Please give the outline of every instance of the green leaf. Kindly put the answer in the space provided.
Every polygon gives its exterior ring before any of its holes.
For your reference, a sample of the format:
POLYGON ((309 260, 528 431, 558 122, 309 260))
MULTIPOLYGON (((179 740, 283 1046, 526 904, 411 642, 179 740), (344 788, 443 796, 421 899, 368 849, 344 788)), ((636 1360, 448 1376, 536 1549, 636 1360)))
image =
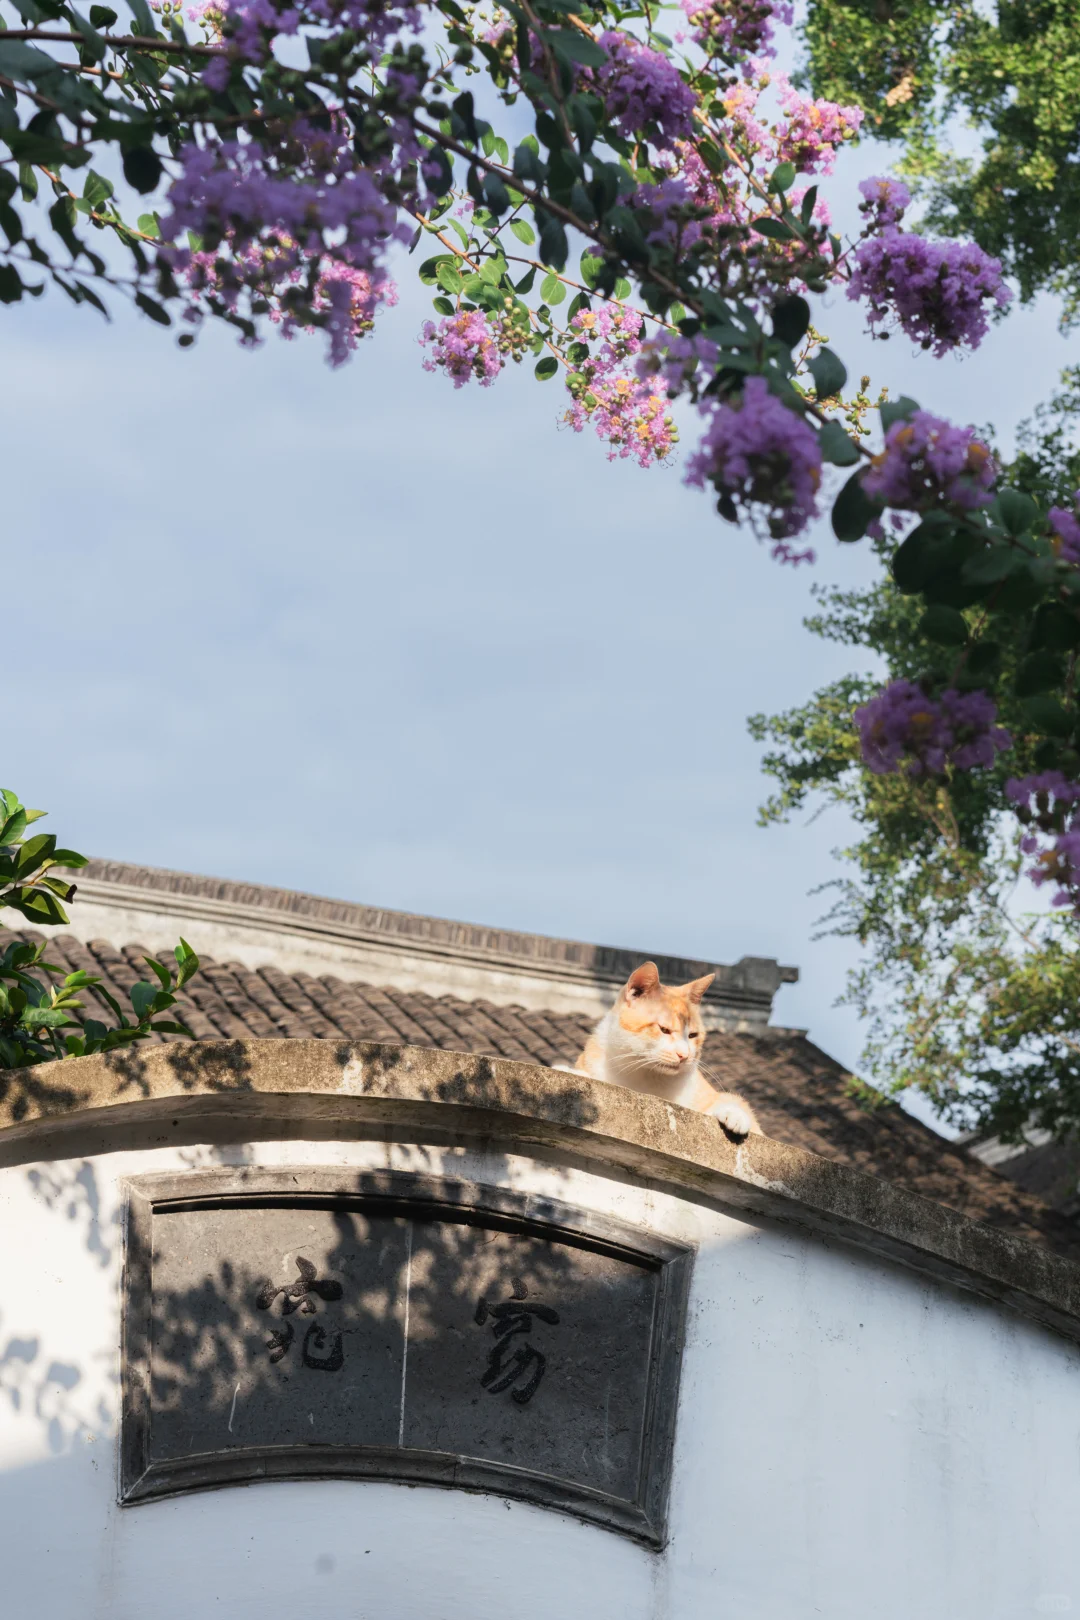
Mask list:
POLYGON ((177 990, 181 989, 194 975, 200 968, 200 959, 189 944, 181 937, 179 944, 174 951, 179 968, 176 983, 177 990))
POLYGON ((147 316, 158 324, 168 327, 172 325, 171 318, 161 304, 157 302, 141 291, 137 291, 135 295, 135 303, 147 316))
POLYGON ((1007 533, 1012 536, 1019 536, 1025 534, 1041 516, 1036 502, 1029 496, 1015 489, 1005 488, 1000 491, 991 509, 991 515, 998 517, 1007 533))
POLYGON ((889 429, 895 422, 909 419, 919 408, 916 402, 905 396, 901 396, 897 401, 886 401, 879 408, 883 433, 887 433, 889 429))
POLYGON ((454 263, 448 260, 444 260, 439 263, 437 274, 438 283, 448 292, 454 295, 460 295, 464 288, 464 281, 460 272, 454 263))
POLYGON ((800 218, 804 228, 809 227, 811 223, 814 209, 816 205, 819 188, 815 185, 809 188, 802 200, 800 211, 800 218))
POLYGON ((817 398, 822 399, 832 398, 841 394, 847 379, 846 369, 843 364, 830 348, 823 347, 807 363, 807 367, 814 379, 817 398))
POLYGON ((1073 718, 1064 708, 1058 699, 1044 693, 1027 698, 1023 705, 1023 712, 1031 726, 1038 732, 1055 737, 1064 737, 1070 734, 1073 724, 1073 718))
POLYGON ((792 295, 779 301, 772 310, 772 334, 789 348, 793 348, 803 339, 809 327, 811 312, 807 300, 799 295, 792 295))
POLYGON ((544 167, 538 155, 535 138, 528 138, 515 149, 513 164, 513 170, 516 176, 528 182, 540 183, 543 179, 544 167))
POLYGON ((433 299, 432 303, 436 312, 445 317, 451 317, 455 312, 455 307, 452 301, 444 296, 438 296, 433 299))
POLYGON ((89 14, 91 23, 98 29, 110 30, 118 20, 118 14, 108 6, 96 4, 90 6, 89 14))
POLYGON ((491 212, 497 216, 507 211, 510 207, 510 199, 505 185, 500 177, 494 174, 487 174, 483 184, 484 197, 491 212))
POLYGON ((785 194, 794 185, 797 175, 797 171, 793 162, 782 162, 773 173, 768 182, 768 191, 775 193, 785 194))
POLYGON ((8 304, 20 301, 24 289, 17 271, 12 265, 0 265, 0 303, 8 304))
POLYGON ((1000 644, 993 641, 982 641, 970 648, 966 660, 966 666, 974 676, 985 676, 994 670, 1000 662, 1002 651, 1000 644))
POLYGON ((141 194, 149 193, 157 187, 163 171, 161 159, 150 146, 133 147, 123 154, 123 170, 125 178, 132 187, 141 194))
POLYGON ((595 68, 605 65, 609 54, 593 39, 575 29, 556 28, 544 30, 544 36, 560 58, 572 64, 595 68))
POLYGON ((92 24, 82 16, 68 0, 68 9, 77 26, 83 40, 82 50, 96 61, 103 61, 108 49, 106 43, 92 24))
POLYGON ((0 826, 0 846, 13 845, 21 842, 30 818, 27 811, 20 806, 9 815, 0 826))
POLYGON ((894 580, 901 591, 907 594, 914 594, 922 590, 930 579, 952 558, 952 530, 924 520, 903 541, 893 556, 891 569, 894 580))
POLYGON ((156 32, 155 22, 146 0, 128 0, 129 8, 135 20, 137 33, 143 37, 153 37, 156 32))
POLYGON ((566 233, 561 223, 552 215, 538 211, 539 216, 537 220, 540 242, 540 255, 544 262, 560 271, 565 267, 569 252, 566 233))
POLYGON ((1064 662, 1061 654, 1043 649, 1025 659, 1018 670, 1014 690, 1019 697, 1028 697, 1054 689, 1060 685, 1064 676, 1064 662))
POLYGON ((0 37, 0 72, 14 80, 31 83, 51 77, 59 78, 61 70, 56 59, 33 46, 21 41, 7 40, 0 37))
POLYGON ((861 472, 856 472, 847 481, 837 497, 832 510, 832 527, 837 539, 843 542, 853 542, 863 538, 867 526, 880 512, 880 507, 866 496, 861 483, 861 472))
POLYGON ((965 562, 962 572, 963 578, 973 585, 986 586, 996 584, 1025 565, 1022 553, 1007 545, 992 544, 977 552, 965 562))
POLYGON ((156 239, 160 237, 160 223, 158 217, 154 212, 140 215, 137 222, 138 229, 146 235, 156 239))
POLYGON ((83 197, 95 209, 103 202, 111 198, 114 193, 114 188, 111 182, 90 169, 87 173, 83 189, 83 197))
POLYGON ((1080 645, 1080 620, 1075 613, 1057 603, 1045 605, 1038 610, 1032 627, 1031 638, 1032 645, 1063 651, 1073 650, 1080 645))
POLYGON ((158 994, 157 989, 146 981, 138 981, 129 992, 131 1001, 138 1021, 142 1022, 149 1012, 158 994))
POLYGON ((751 221, 752 227, 758 234, 770 239, 785 242, 795 239, 796 234, 788 225, 772 216, 765 215, 751 221))
POLYGON ((968 639, 968 625, 962 614, 954 608, 935 603, 929 607, 923 615, 918 624, 918 631, 929 640, 943 645, 958 646, 963 645, 968 639))
POLYGON ((29 1028, 56 1028, 75 1022, 66 1011, 41 1008, 27 1008, 22 1014, 19 1021, 22 1027, 29 1028))
POLYGON ((554 376, 558 370, 558 362, 555 357, 548 355, 541 359, 534 368, 534 375, 541 380, 545 380, 554 376))
POLYGON ((856 465, 860 459, 859 451, 854 441, 838 421, 831 421, 824 424, 818 434, 818 442, 824 462, 842 467, 856 465))
POLYGON ((525 219, 517 218, 510 221, 510 229, 520 242, 526 245, 532 245, 536 239, 534 231, 525 219))
POLYGON ((163 990, 168 991, 172 989, 172 980, 171 973, 156 959, 145 957, 144 962, 151 968, 158 980, 163 990))

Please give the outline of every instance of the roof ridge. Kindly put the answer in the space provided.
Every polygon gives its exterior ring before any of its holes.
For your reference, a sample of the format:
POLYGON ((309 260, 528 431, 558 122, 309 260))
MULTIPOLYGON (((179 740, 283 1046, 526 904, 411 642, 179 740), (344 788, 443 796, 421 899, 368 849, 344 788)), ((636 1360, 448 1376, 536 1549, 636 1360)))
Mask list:
POLYGON ((742 988, 772 997, 781 984, 797 982, 798 969, 765 957, 745 956, 730 964, 599 944, 412 913, 239 880, 224 879, 94 857, 77 877, 77 886, 89 896, 100 887, 214 902, 219 906, 252 908, 290 920, 327 922, 358 932, 506 959, 517 959, 524 965, 565 966, 606 979, 626 975, 649 956, 671 982, 683 982, 711 971, 718 976, 710 1000, 723 988, 742 988))

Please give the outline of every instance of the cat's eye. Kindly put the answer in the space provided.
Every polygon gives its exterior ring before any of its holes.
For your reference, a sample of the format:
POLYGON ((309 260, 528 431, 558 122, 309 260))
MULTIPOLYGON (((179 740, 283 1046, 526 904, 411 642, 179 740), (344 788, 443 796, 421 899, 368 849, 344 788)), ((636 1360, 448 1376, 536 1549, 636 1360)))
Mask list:
POLYGON ((672 1028, 665 1026, 658 1026, 662 1035, 672 1035, 674 1032, 672 1028))

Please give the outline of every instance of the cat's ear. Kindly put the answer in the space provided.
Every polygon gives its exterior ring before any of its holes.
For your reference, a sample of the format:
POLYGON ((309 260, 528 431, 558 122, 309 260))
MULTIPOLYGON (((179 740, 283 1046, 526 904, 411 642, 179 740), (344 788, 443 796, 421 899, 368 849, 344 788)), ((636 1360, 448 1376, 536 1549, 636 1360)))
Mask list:
POLYGON ((682 987, 682 991, 692 1003, 699 1004, 715 977, 715 973, 711 973, 682 987))
POLYGON ((633 1001, 656 990, 660 983, 658 968, 655 963, 648 961, 633 971, 625 987, 624 994, 627 1001, 633 1001))

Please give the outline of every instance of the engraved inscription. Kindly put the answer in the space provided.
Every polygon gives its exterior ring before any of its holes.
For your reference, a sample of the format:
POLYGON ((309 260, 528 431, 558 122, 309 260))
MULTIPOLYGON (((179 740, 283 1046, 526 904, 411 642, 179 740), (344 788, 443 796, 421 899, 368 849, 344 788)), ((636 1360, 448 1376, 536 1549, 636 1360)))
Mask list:
MULTIPOLYGON (((286 1317, 297 1311, 311 1316, 318 1310, 316 1300, 337 1301, 343 1297, 343 1286, 333 1279, 319 1279, 316 1267, 302 1255, 296 1261, 298 1276, 292 1283, 275 1286, 271 1280, 265 1281, 254 1300, 259 1311, 271 1311, 277 1298, 282 1298, 281 1315, 286 1317)), ((337 1372, 344 1366, 343 1333, 329 1332, 320 1324, 312 1323, 307 1329, 301 1349, 302 1364, 310 1369, 337 1372)), ((279 1362, 290 1352, 295 1336, 293 1323, 285 1322, 281 1328, 272 1332, 266 1343, 271 1365, 279 1362)))
POLYGON ((513 1277, 510 1300, 492 1305, 482 1296, 477 1306, 473 1321, 479 1326, 485 1326, 490 1316, 496 1343, 488 1354, 487 1367, 480 1379, 481 1387, 494 1395, 510 1389, 512 1401, 525 1406, 537 1392, 547 1367, 547 1357, 531 1342, 515 1344, 515 1337, 532 1333, 534 1319, 552 1325, 560 1324, 559 1314, 552 1308, 536 1301, 527 1304, 528 1290, 521 1278, 513 1277))
POLYGON ((307 1194, 295 1173, 245 1172, 236 1196, 218 1193, 218 1175, 145 1179, 148 1186, 183 1187, 157 1209, 151 1196, 132 1207, 141 1271, 127 1275, 123 1500, 233 1480, 325 1474, 401 1478, 521 1495, 631 1530, 656 1544, 657 1467, 665 1468, 672 1408, 656 1409, 658 1369, 677 1366, 679 1340, 667 1330, 666 1266, 685 1291, 684 1249, 609 1221, 610 1237, 594 1239, 515 1209, 514 1195, 498 1193, 495 1213, 440 1197, 307 1194), (202 1202, 187 1187, 208 1186, 202 1202))

